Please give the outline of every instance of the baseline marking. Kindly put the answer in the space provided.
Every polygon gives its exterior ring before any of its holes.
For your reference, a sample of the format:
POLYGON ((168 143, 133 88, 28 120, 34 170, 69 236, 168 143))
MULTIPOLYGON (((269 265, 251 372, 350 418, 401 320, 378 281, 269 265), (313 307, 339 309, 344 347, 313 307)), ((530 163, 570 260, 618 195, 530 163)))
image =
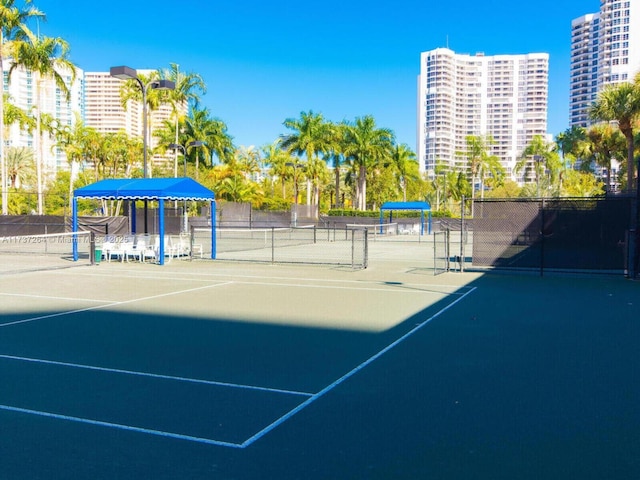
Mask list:
POLYGON ((474 286, 472 289, 439 311, 387 346, 326 387, 263 429, 245 441, 241 444, 242 448, 246 448, 280 425, 305 408, 357 373, 377 359, 401 343, 436 318, 462 300, 468 295, 478 289, 474 286))
POLYGON ((224 282, 219 284, 211 285, 173 292, 140 298, 117 302, 114 302, 102 305, 62 312, 46 315, 0 324, 0 327, 5 327, 50 318, 101 309, 142 301, 160 298, 212 288, 231 284, 234 282, 224 282))
POLYGON ((240 444, 221 441, 181 434, 126 425, 90 419, 59 414, 48 412, 15 407, 0 404, 0 410, 8 411, 27 414, 62 420, 70 421, 87 424, 118 429, 159 436, 213 445, 236 448, 245 448, 240 444))
POLYGON ((192 378, 142 372, 119 369, 72 363, 24 357, 0 354, 0 358, 19 361, 52 365, 98 371, 161 379, 216 386, 221 386, 239 389, 253 390, 309 397, 314 395, 310 393, 258 386, 231 383, 192 378))

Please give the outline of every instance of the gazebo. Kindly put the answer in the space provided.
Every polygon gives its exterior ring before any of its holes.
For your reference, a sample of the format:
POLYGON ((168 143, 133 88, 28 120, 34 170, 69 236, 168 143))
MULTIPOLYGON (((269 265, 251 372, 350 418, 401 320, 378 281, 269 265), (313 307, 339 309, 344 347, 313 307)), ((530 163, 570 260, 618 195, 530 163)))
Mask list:
MULTIPOLYGON (((132 218, 135 219, 135 200, 157 201, 159 214, 158 231, 160 238, 164 238, 165 227, 164 222, 164 215, 165 201, 209 201, 211 209, 211 236, 212 240, 211 258, 216 259, 215 210, 215 197, 213 192, 192 179, 188 178, 149 178, 145 179, 106 179, 78 189, 74 191, 72 210, 73 232, 78 232, 77 198, 90 199, 124 200, 131 201, 132 209, 132 218)), ((159 263, 163 266, 165 253, 164 241, 159 242, 159 263)), ((74 244, 73 259, 78 260, 77 245, 74 244)), ((132 234, 136 233, 135 220, 132 225, 132 234)))
POLYGON ((425 219, 425 212, 428 212, 428 216, 427 231, 429 235, 431 232, 431 211, 429 202, 413 201, 408 202, 384 202, 380 209, 380 224, 382 225, 384 221, 384 211, 390 211, 390 222, 392 222, 393 216, 393 211, 421 211, 421 226, 420 235, 424 235, 425 219))

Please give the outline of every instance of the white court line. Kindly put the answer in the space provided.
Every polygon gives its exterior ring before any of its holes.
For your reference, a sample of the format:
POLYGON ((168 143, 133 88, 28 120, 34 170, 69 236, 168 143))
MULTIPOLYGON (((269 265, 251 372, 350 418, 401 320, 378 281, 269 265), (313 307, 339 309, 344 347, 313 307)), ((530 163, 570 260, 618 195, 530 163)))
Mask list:
POLYGON ((311 393, 272 388, 207 380, 143 372, 103 367, 81 364, 63 362, 41 359, 0 354, 0 358, 11 360, 44 364, 68 367, 97 371, 130 375, 192 383, 241 389, 263 391, 271 393, 278 393, 310 397, 311 393))
POLYGON ((326 394, 383 355, 411 336, 430 322, 455 305, 478 288, 474 287, 466 293, 421 323, 416 326, 411 330, 347 373, 293 409, 245 441, 241 444, 242 448, 246 448, 302 410, 326 394))
MULTIPOLYGON (((221 278, 231 278, 231 282, 241 282, 235 279, 256 279, 261 282, 243 282, 250 283, 269 285, 265 280, 293 281, 293 282, 310 281, 310 279, 305 277, 272 276, 256 275, 240 275, 233 273, 213 273, 181 272, 173 271, 171 272, 161 272, 157 275, 150 276, 132 275, 123 275, 119 274, 117 278, 147 279, 153 279, 195 281, 207 281, 206 277, 221 278), (203 280, 196 277, 205 277, 203 280), (160 275, 168 275, 165 277, 160 275)), ((471 288, 464 285, 438 284, 410 283, 386 284, 384 280, 364 280, 332 279, 314 278, 312 282, 323 283, 384 285, 391 287, 425 287, 425 285, 431 288, 445 288, 454 290, 458 290, 471 288)), ((113 278, 114 276, 96 273, 81 273, 76 276, 97 276, 113 278)), ((123 270, 123 272, 135 272, 135 270, 123 270)), ((301 286, 297 282, 295 286, 301 286)))
MULTIPOLYGON (((303 402, 240 444, 233 443, 174 433, 88 419, 4 405, 0 404, 0 409, 10 411, 35 415, 57 419, 113 428, 207 444, 227 447, 244 449, 251 445, 285 422, 311 404, 362 370, 383 355, 398 345, 465 298, 478 287, 473 287, 468 291, 424 321, 418 324, 408 332, 363 362, 317 393, 310 396, 303 402)), ((122 302, 117 302, 112 305, 117 305, 193 291, 234 283, 235 282, 224 282, 224 283, 191 289, 180 292, 176 292, 122 302)), ((77 366, 81 368, 102 369, 101 367, 77 366)), ((102 308, 106 306, 100 306, 77 311, 91 310, 98 308, 102 308)), ((37 320, 35 319, 27 319, 16 323, 37 320)), ((34 359, 24 359, 28 361, 38 361, 34 359)), ((41 361, 46 364, 50 361, 41 361)), ((140 374, 138 371, 131 374, 140 374)), ((128 373, 126 370, 121 373, 128 373)), ((8 358, 10 356, 0 356, 8 358)), ((145 374, 150 376, 155 374, 145 374)))
POLYGON ((0 296, 15 297, 21 297, 43 299, 49 299, 71 301, 78 301, 100 303, 106 303, 113 302, 110 300, 103 300, 80 298, 61 297, 55 296, 40 295, 32 294, 10 293, 1 293, 0 291, 0 296))
POLYGON ((187 435, 168 432, 108 422, 47 412, 4 405, 0 404, 0 410, 4 410, 14 412, 27 414, 62 420, 70 421, 87 424, 118 429, 159 436, 213 445, 236 448, 245 448, 240 444, 232 443, 187 435))
POLYGON ((462 293, 454 292, 441 292, 430 290, 423 290, 402 288, 402 285, 388 285, 387 288, 361 287, 347 287, 336 285, 317 285, 295 284, 285 283, 265 282, 253 282, 233 281, 234 284, 267 286, 273 286, 293 288, 331 289, 347 290, 352 291, 380 291, 388 293, 392 292, 401 293, 427 294, 450 295, 462 295, 462 293))
MULTIPOLYGON (((382 281, 333 280, 323 279, 314 279, 314 282, 330 283, 334 283, 339 285, 322 285, 306 283, 288 283, 266 282, 263 280, 278 280, 309 281, 305 278, 287 277, 273 277, 225 274, 193 274, 194 276, 221 277, 231 277, 235 279, 256 279, 262 281, 253 281, 231 280, 230 283, 247 285, 278 286, 303 288, 336 289, 358 291, 373 291, 396 292, 424 294, 453 295, 463 295, 459 291, 470 287, 451 285, 430 285, 411 283, 386 283, 382 281), (344 286, 344 284, 376 285, 379 287, 360 287, 344 286), (450 289, 454 291, 437 291, 436 288, 450 289)), ((168 277, 148 276, 150 277, 134 275, 125 278, 142 279, 147 278, 157 280, 161 278, 164 280, 172 280, 197 281, 204 282, 209 280, 204 278, 200 279, 190 277, 181 279, 173 276, 168 277)), ((84 276, 105 276, 100 274, 81 274, 84 276)), ((123 278, 122 275, 117 278, 123 278)))
POLYGON ((89 311, 97 310, 107 308, 143 301, 160 298, 207 289, 231 284, 234 282, 225 282, 217 284, 199 287, 151 296, 116 302, 101 305, 51 314, 39 316, 2 324, 0 324, 0 328, 45 319, 62 316, 89 311))

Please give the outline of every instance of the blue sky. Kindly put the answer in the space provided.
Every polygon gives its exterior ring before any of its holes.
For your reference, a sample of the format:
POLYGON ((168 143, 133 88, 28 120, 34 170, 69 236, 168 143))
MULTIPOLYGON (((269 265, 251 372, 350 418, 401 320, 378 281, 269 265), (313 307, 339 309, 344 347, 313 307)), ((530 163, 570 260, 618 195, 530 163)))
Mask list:
POLYGON ((555 135, 567 128, 571 21, 581 15, 598 11, 599 1, 551 0, 524 1, 502 0, 469 1, 399 0, 388 2, 355 0, 295 1, 288 0, 264 1, 173 0, 92 2, 85 0, 33 0, 33 4, 46 13, 48 22, 40 24, 41 35, 64 38, 71 46, 70 59, 84 71, 108 71, 110 66, 125 65, 138 69, 167 68, 171 62, 179 64, 181 70, 201 74, 208 88, 202 102, 214 116, 226 122, 237 146, 264 146, 288 131, 282 124, 286 118, 298 118, 301 112, 310 110, 336 122, 373 114, 379 126, 393 129, 398 141, 416 149, 416 91, 421 52, 447 46, 458 53, 513 54, 541 52, 550 53, 550 70, 548 130, 555 135))

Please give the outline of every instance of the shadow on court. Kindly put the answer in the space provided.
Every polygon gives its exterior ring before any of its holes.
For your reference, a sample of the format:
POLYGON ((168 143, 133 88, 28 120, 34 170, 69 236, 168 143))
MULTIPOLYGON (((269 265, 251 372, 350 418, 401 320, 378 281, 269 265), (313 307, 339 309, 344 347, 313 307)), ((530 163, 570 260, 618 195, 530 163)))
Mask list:
MULTIPOLYGON (((620 279, 545 278, 487 275, 464 287, 477 289, 449 308, 451 297, 440 301, 386 331, 374 332, 268 324, 219 317, 205 318, 149 315, 133 312, 88 311, 0 329, 0 404, 41 412, 54 412, 74 418, 97 418, 108 423, 240 443, 306 400, 304 394, 318 393, 419 326, 414 333, 245 448, 235 448, 0 408, 0 479, 311 479, 539 479, 543 478, 624 479, 640 478, 640 391, 637 361, 640 297, 638 284, 620 279), (244 390, 230 386, 184 382, 184 378, 282 390, 244 390), (131 371, 152 373, 163 377, 132 376, 131 371), (81 365, 101 366, 109 370, 86 370, 81 365)), ((0 314, 0 325, 16 317, 0 314)), ((389 280, 389 286, 402 288, 403 282, 389 280)))

